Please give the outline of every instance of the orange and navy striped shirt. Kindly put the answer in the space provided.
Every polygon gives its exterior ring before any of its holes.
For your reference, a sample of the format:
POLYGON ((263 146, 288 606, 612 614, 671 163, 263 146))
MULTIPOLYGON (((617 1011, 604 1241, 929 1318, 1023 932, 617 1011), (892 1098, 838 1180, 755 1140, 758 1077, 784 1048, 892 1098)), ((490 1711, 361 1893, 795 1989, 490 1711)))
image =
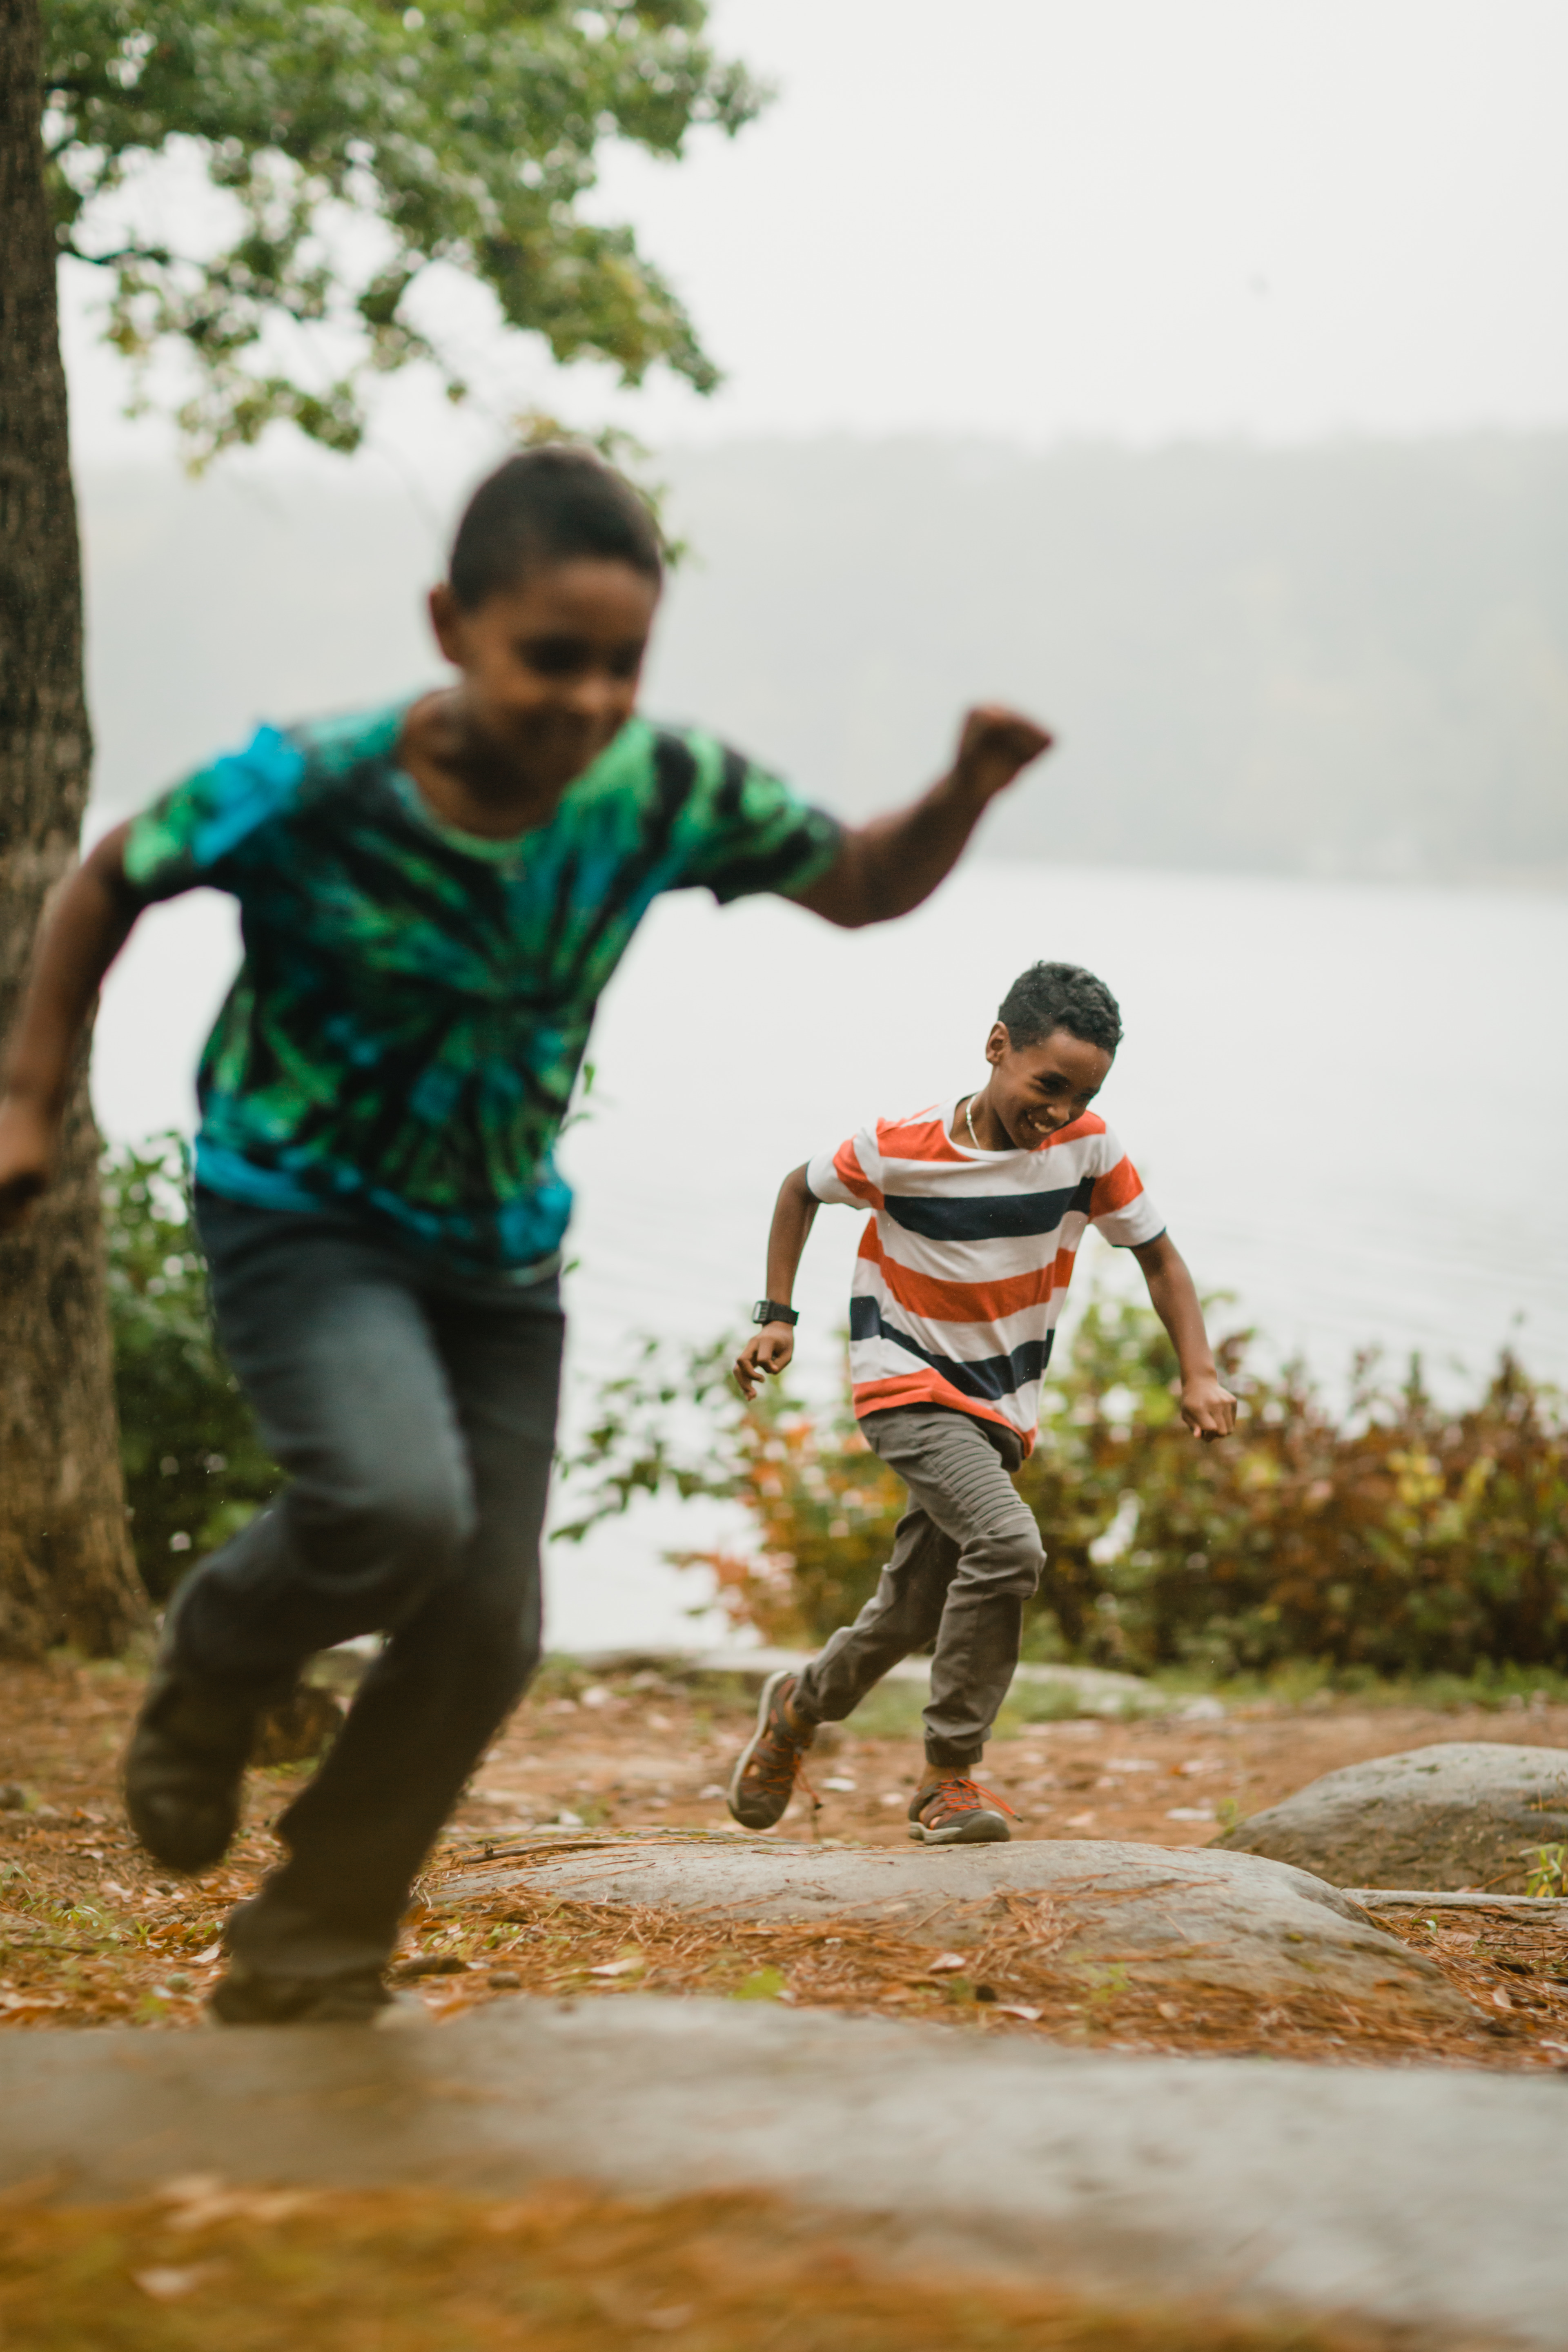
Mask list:
POLYGON ((900 1118, 882 1119, 808 1164, 806 1183, 818 1199, 872 1211, 858 1253, 850 1304, 850 1373, 857 1416, 909 1405, 943 1406, 1002 1423, 1032 1446, 1038 1423, 1040 1388, 1079 1243, 1089 1223, 1117 1246, 1137 1246, 1157 1238, 1165 1228, 1131 1163, 1100 1117, 1089 1112, 1033 1149, 992 1152, 959 1146, 950 1135, 956 1101, 900 1118))

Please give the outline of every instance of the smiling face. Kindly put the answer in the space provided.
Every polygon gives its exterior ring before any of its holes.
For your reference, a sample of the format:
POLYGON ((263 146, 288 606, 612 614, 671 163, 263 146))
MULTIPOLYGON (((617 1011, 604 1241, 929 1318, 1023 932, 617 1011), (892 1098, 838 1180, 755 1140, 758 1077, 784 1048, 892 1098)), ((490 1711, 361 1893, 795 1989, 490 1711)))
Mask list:
POLYGON ((584 556, 542 563, 466 610, 446 584, 431 592, 430 616, 441 650, 460 670, 463 719, 480 761, 470 781, 489 796, 502 791, 509 773, 531 794, 560 794, 605 751, 633 713, 659 590, 658 582, 617 558, 584 556))
POLYGON ((1027 1045, 1014 1046, 1006 1027, 998 1021, 993 1027, 984 1048, 993 1071, 983 1096, 987 1108, 1013 1148, 1030 1150, 1084 1115, 1108 1076, 1114 1057, 1110 1052, 1060 1028, 1027 1045))

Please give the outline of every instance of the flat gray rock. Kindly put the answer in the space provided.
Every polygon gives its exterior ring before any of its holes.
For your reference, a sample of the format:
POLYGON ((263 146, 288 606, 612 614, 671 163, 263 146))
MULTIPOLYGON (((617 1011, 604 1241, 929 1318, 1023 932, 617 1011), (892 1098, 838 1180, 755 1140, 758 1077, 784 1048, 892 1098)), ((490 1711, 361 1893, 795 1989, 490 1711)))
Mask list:
POLYGON ((1129 1980, 1185 1988, 1238 1988, 1270 2000, 1310 1989, 1370 2000, 1410 2000, 1433 2015, 1468 2013, 1433 1965, 1374 1927, 1358 1906, 1316 1877, 1254 1856, 1104 1842, 1046 1841, 948 1849, 816 1848, 797 1843, 670 1840, 616 1843, 539 1861, 521 1870, 502 1865, 447 1880, 439 1893, 441 1907, 458 1907, 520 1886, 583 1902, 690 1911, 735 1922, 858 1920, 942 1948, 980 1944, 1022 1897, 1037 1901, 1042 1935, 1068 1931, 1056 1952, 1057 1965, 1094 1969, 1113 1961, 1127 1968, 1129 1980))
POLYGON ((1568 1840, 1568 1750, 1486 1742, 1440 1743, 1352 1766, 1322 1776, 1286 1800, 1241 1823, 1215 1845, 1293 1864, 1342 1886, 1524 1892, 1535 1850, 1568 1840))
POLYGON ((745 2003, 635 1997, 581 2004, 518 2000, 455 2024, 385 2032, 310 2027, 176 2034, 119 2029, 0 2036, 0 2189, 53 2178, 76 2200, 126 2198, 175 2175, 214 2171, 235 2182, 358 2187, 405 2183, 502 2195, 563 2175, 630 2194, 759 2186, 874 2226, 889 2250, 994 2272, 999 2264, 1115 2296, 1205 2297, 1241 2308, 1350 2313, 1410 2326, 1426 2346, 1448 2336, 1568 2347, 1559 2236, 1568 2185, 1568 2083, 1445 2070, 1318 2069, 1289 2063, 1087 2056, 745 2003))

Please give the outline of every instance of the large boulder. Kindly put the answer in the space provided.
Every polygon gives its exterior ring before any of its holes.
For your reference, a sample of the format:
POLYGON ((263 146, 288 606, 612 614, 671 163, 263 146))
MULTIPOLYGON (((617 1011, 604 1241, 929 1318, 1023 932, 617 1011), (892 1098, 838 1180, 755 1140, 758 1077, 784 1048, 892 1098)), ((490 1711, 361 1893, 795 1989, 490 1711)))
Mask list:
MULTIPOLYGON (((517 2000, 452 2023, 387 2033, 316 2024, 201 2034, 126 2029, 0 2033, 0 2190, 21 2214, 41 2198, 100 2204, 215 2174, 231 2186, 384 2187, 504 2197, 564 2178, 644 2198, 755 2189, 837 2221, 852 2247, 952 2270, 1031 2276, 1158 2308, 1122 2329, 1109 2314, 1093 2333, 1100 2345, 1236 2341, 1213 2305, 1281 2314, 1279 2345, 1368 2343, 1344 2315, 1395 2328, 1406 2347, 1568 2347, 1560 2230, 1568 2181, 1563 2083, 1465 2069, 1311 2067, 1287 2063, 1068 2054, 1026 2042, 722 2000, 633 1996, 610 2001, 517 2000), (1176 2298, 1203 2297, 1211 2317, 1171 2307, 1176 2298)), ((217 2342, 198 2290, 187 2317, 150 2310, 143 2343, 217 2342)), ((792 2226, 788 2209, 758 2218, 759 2242, 792 2226)), ((623 2341, 651 2346, 663 2339, 626 2318, 623 2341)), ((804 2329, 780 2311, 779 2341, 805 2339, 804 2329)), ((113 2258, 108 2226, 83 2262, 113 2258)))
POLYGON ((443 1881, 435 1898, 442 1908, 492 1903, 513 1888, 638 1913, 671 1909, 725 1922, 857 1923, 935 1948, 980 1947, 1023 1924, 1059 1969, 1092 1988, 1109 1976, 1138 1993, 1244 1995, 1261 2007, 1334 1999, 1453 2019, 1470 2013, 1430 1963, 1372 1926, 1361 1908, 1306 1873, 1249 1856, 1105 1842, 1045 1841, 921 1851, 668 1838, 658 1842, 608 1841, 590 1850, 533 1858, 526 1868, 477 1870, 443 1881))
POLYGON ((1568 1842, 1568 1750, 1488 1742, 1436 1743, 1331 1771, 1214 1842, 1215 1846, 1285 1862, 1342 1887, 1522 1892, 1540 1847, 1568 1842))
MULTIPOLYGON (((1157 2308, 1122 2329, 1109 2314, 1093 2333, 1100 2345, 1236 2341, 1213 2305, 1279 2314, 1279 2345, 1368 2343, 1344 2315, 1395 2328, 1406 2347, 1568 2347, 1559 2230, 1568 2183, 1562 2083, 1436 2067, 1375 2069, 1065 2053, 1026 2042, 783 2010, 768 2003, 633 1997, 604 2002, 515 2001, 449 2024, 387 2033, 316 2024, 204 2034, 125 2029, 0 2033, 0 2190, 24 2213, 39 2198, 101 2204, 216 2174, 228 2185, 410 2189, 503 2197, 563 2178, 643 2198, 756 2189, 837 2220, 852 2246, 944 2269, 1026 2275, 1157 2308), (1203 2297, 1210 2317, 1171 2307, 1176 2298, 1203 2297)), ((188 2319, 152 2312, 142 2342, 216 2342, 198 2291, 188 2319)), ((805 2339, 810 2329, 780 2312, 779 2341, 805 2339)), ((654 2346, 658 2336, 626 2319, 624 2341, 654 2346)), ((84 2261, 112 2258, 108 2228, 84 2261)), ((789 2210, 756 2225, 787 2233, 789 2210)))

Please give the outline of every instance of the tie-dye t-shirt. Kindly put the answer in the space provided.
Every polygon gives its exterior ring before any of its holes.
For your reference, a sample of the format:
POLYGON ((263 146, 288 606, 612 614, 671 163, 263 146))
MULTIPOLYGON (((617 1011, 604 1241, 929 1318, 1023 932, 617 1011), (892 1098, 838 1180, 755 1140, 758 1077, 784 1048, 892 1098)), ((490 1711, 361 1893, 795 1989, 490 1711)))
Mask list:
POLYGON ((601 992, 656 894, 704 885, 722 902, 754 892, 798 893, 832 864, 841 835, 835 821, 707 734, 633 721, 565 794, 550 823, 510 841, 485 840, 446 826, 428 810, 396 754, 405 702, 370 713, 258 731, 250 744, 182 782, 132 824, 123 857, 132 896, 144 905, 205 885, 232 893, 241 910, 245 960, 200 1063, 196 1181, 228 1199, 289 1209, 339 1206, 472 1269, 529 1269, 551 1259, 566 1228, 572 1197, 551 1158, 601 992))

